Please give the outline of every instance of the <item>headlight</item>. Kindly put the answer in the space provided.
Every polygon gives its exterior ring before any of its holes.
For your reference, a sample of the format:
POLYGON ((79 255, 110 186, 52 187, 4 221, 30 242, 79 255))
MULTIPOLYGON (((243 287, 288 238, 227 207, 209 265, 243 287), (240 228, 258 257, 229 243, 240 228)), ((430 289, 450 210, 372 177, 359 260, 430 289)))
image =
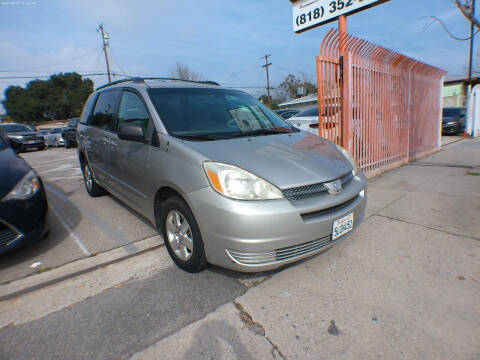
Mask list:
POLYGON ((356 164, 355 160, 351 154, 345 149, 342 147, 338 145, 336 145, 337 149, 346 157, 351 164, 353 168, 353 173, 354 177, 358 172, 358 168, 356 164))
POLYGON ((5 196, 4 201, 11 200, 25 200, 30 198, 38 192, 40 188, 40 180, 36 175, 34 171, 30 171, 27 175, 22 178, 9 193, 5 196))
POLYGON ((445 123, 448 125, 455 125, 458 123, 454 121, 450 122, 445 123))
POLYGON ((235 166, 222 163, 212 162, 208 161, 203 164, 206 175, 209 180, 212 187, 221 194, 230 198, 241 200, 266 200, 279 199, 283 198, 283 194, 278 188, 264 180, 242 169, 235 166))
POLYGON ((23 135, 10 135, 11 138, 19 139, 19 140, 23 139, 23 135))

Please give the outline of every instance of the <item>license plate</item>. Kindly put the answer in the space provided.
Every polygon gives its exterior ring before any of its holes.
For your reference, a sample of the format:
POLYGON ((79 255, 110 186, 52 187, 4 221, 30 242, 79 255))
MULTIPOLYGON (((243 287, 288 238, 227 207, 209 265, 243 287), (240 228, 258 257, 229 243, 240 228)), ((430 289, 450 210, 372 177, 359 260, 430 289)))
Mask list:
POLYGON ((333 224, 332 235, 332 240, 334 240, 349 232, 353 229, 353 213, 351 213, 339 219, 335 220, 333 224))

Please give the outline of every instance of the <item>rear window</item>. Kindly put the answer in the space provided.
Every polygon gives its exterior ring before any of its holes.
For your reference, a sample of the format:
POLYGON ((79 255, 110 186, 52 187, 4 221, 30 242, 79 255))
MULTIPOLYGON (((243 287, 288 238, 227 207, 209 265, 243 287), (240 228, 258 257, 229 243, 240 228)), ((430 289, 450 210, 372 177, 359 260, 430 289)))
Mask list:
POLYGON ((294 116, 297 117, 304 117, 317 116, 318 118, 318 107, 312 107, 314 108, 310 108, 301 112, 294 116))
POLYGON ((446 117, 457 117, 465 114, 465 109, 461 108, 444 108, 443 111, 443 116, 446 117))

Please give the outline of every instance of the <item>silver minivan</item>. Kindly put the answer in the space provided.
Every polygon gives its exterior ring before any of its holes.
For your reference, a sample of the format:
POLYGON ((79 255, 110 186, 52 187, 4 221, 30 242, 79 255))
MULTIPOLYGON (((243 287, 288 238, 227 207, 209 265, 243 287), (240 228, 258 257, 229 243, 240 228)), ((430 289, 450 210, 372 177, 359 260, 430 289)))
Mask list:
POLYGON ((175 263, 188 272, 198 272, 205 268, 208 263, 235 270, 250 272, 268 270, 324 251, 351 233, 363 220, 367 198, 366 178, 357 168, 351 155, 343 149, 320 137, 301 131, 289 124, 253 97, 243 92, 222 87, 212 82, 191 82, 168 79, 151 79, 131 78, 105 85, 94 92, 85 105, 78 128, 78 154, 87 192, 94 197, 108 192, 150 220, 163 236, 167 249, 175 263))

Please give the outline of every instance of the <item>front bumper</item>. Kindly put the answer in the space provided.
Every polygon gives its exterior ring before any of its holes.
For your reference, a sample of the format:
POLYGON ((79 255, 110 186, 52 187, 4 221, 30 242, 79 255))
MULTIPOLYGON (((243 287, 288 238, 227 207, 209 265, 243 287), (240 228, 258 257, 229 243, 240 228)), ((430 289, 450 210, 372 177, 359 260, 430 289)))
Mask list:
POLYGON ((47 219, 48 211, 48 206, 45 191, 42 185, 40 192, 39 190, 32 198, 25 200, 11 200, 6 202, 0 201, 0 255, 12 251, 30 243, 36 242, 41 239, 48 229, 48 223, 47 219))
POLYGON ((457 123, 453 124, 442 124, 442 134, 454 134, 454 135, 458 134, 461 130, 461 124, 457 123))
POLYGON ((298 201, 281 200, 263 201, 237 201, 223 197, 208 187, 189 193, 187 199, 197 220, 203 239, 208 263, 235 270, 245 272, 254 272, 274 269, 284 265, 324 251, 351 233, 350 232, 334 241, 330 240, 334 221, 353 212, 355 230, 364 218, 367 197, 366 178, 362 173, 354 177, 352 181, 345 187, 340 195, 331 195, 326 193, 314 198, 298 201))

